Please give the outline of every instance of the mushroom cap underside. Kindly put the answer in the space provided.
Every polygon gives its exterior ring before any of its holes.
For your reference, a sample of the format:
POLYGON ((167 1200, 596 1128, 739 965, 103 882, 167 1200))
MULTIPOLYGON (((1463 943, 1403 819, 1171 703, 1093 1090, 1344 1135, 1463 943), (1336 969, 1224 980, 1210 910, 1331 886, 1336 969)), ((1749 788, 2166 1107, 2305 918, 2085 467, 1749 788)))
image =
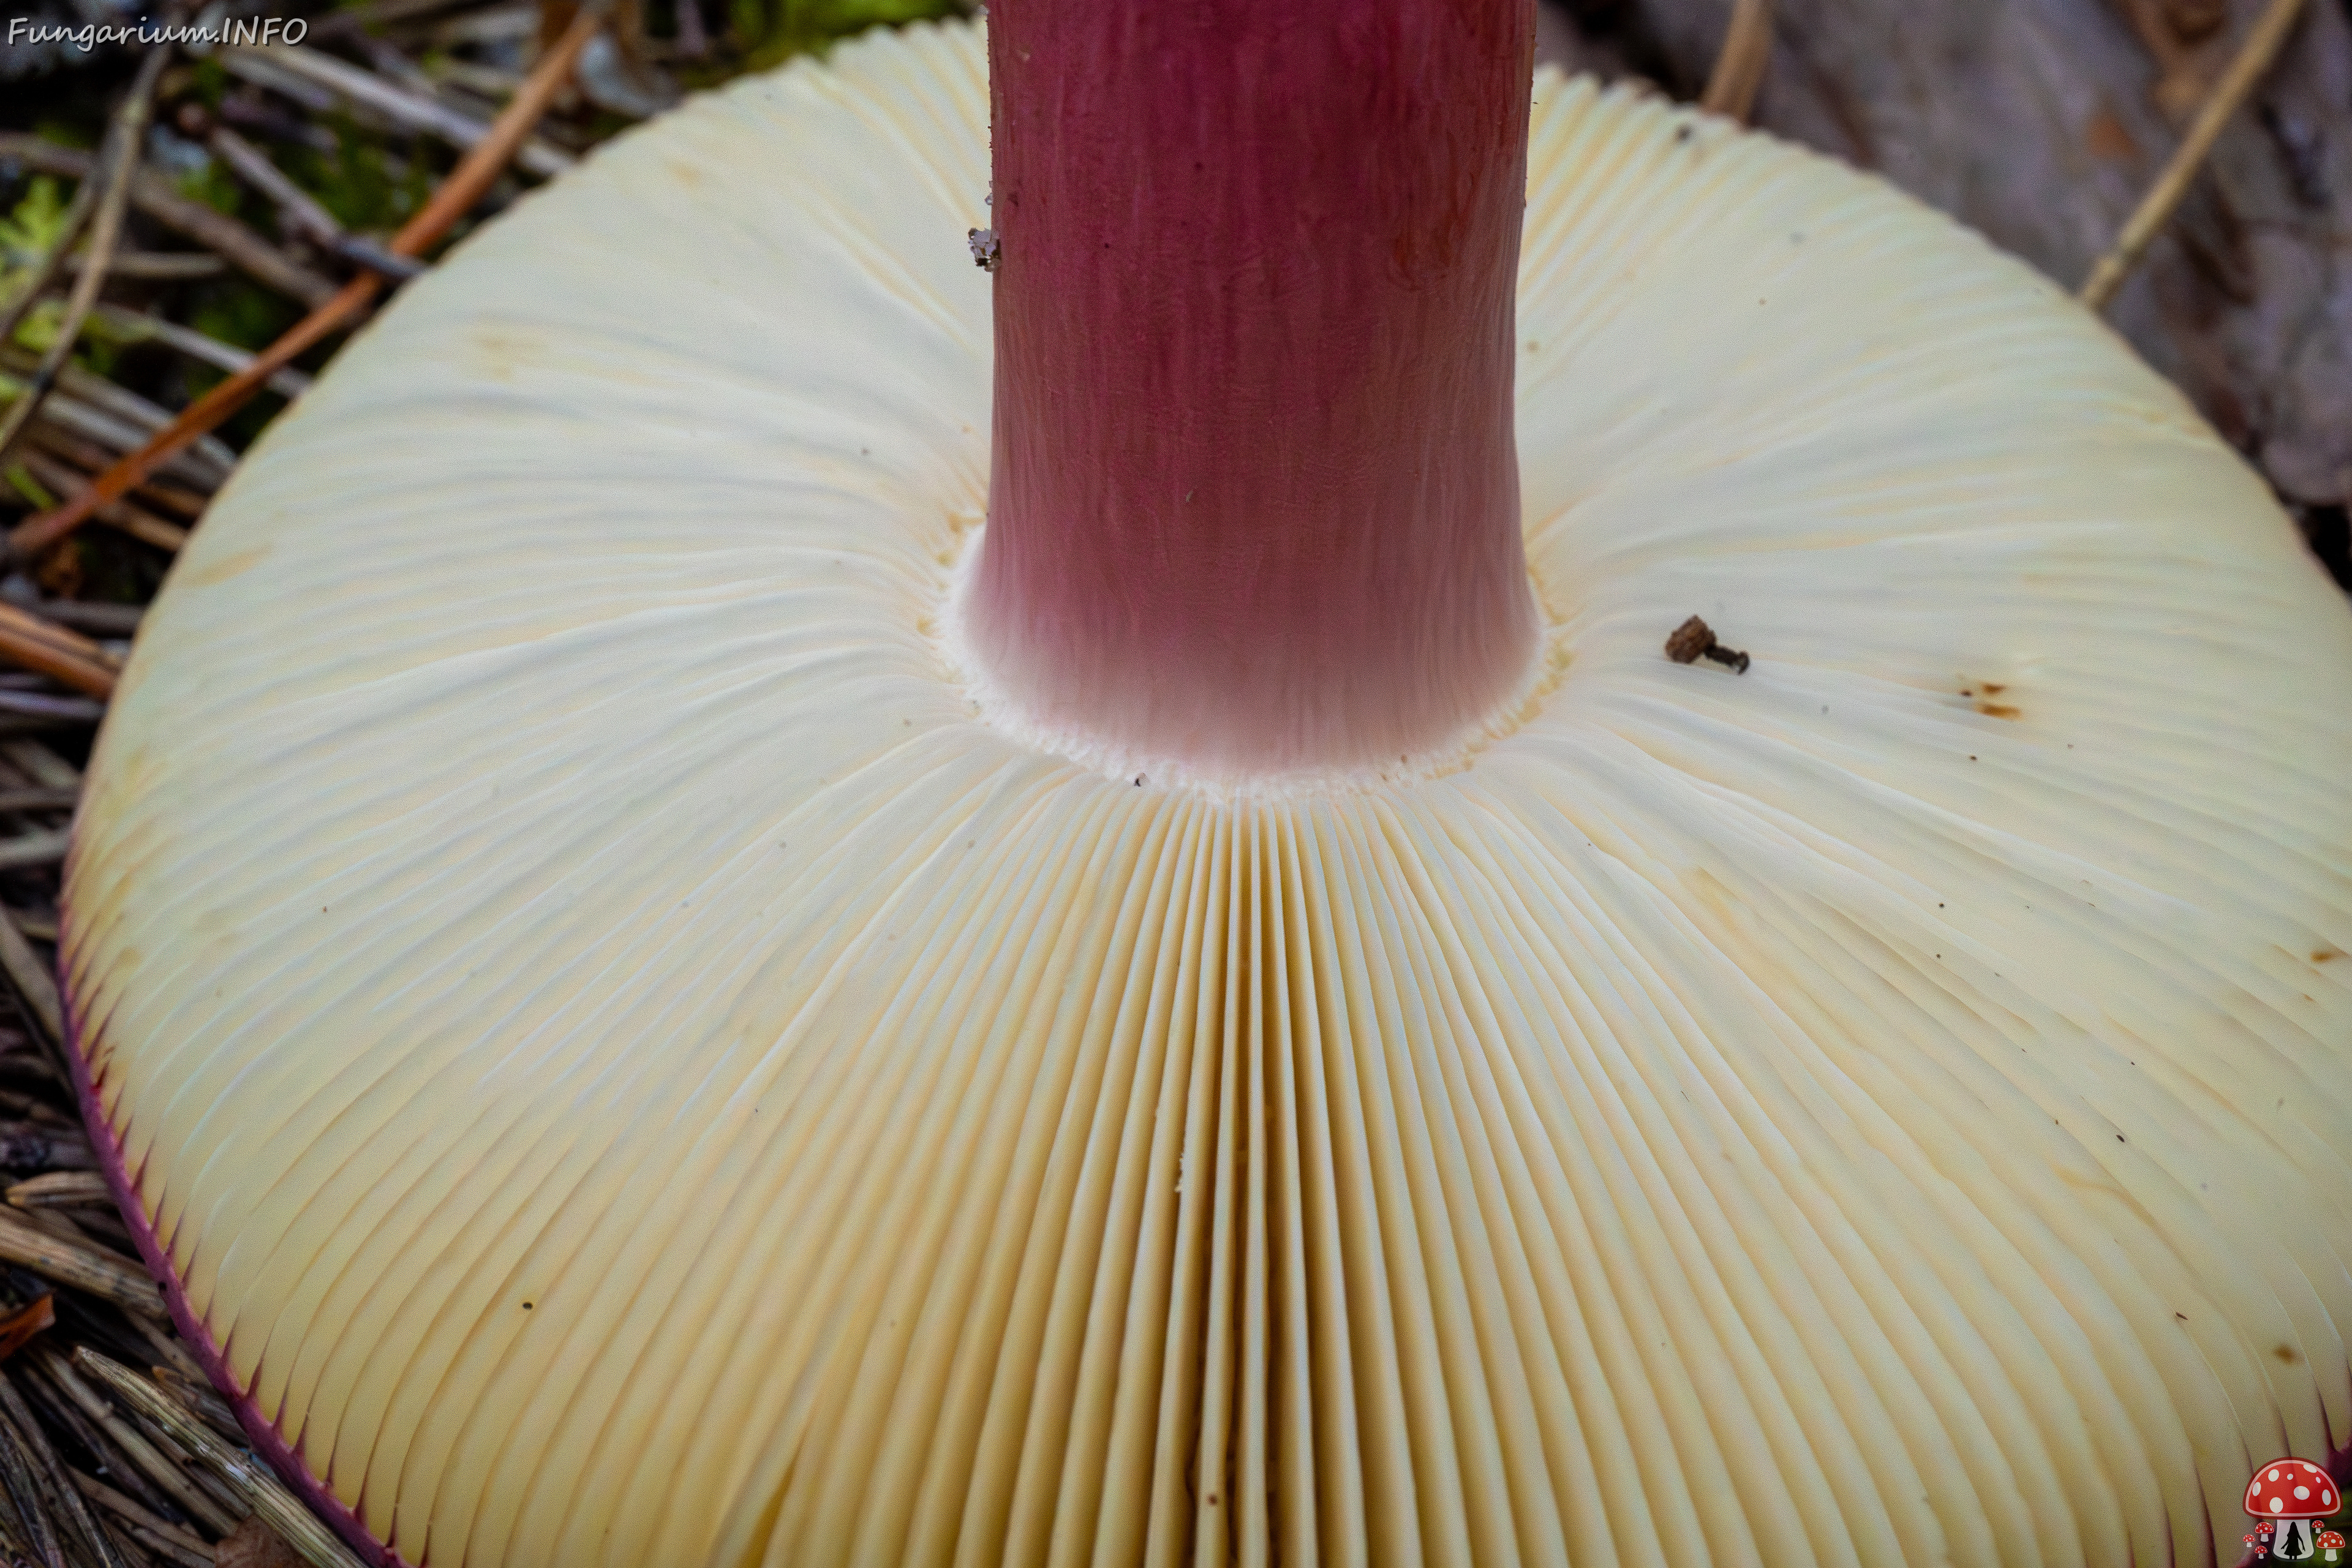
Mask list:
POLYGON ((65 968, 78 1043, 123 1184, 251 1423, 379 1542, 431 1566, 1171 1561, 1205 1535, 1273 1542, 1286 1561, 1614 1561, 1676 1543, 1724 1562, 2200 1562, 2231 1523, 2258 1455, 2326 1456, 2352 1421, 2352 620, 2257 480, 2166 386, 2043 279, 1872 179, 1682 109, 1539 77, 1519 297, 1518 448, 1546 663, 1525 698, 1440 768, 1231 796, 1097 773, 1009 740, 965 696, 941 616, 986 495, 990 284, 964 249, 988 184, 984 58, 972 27, 880 37, 695 102, 530 198, 405 292, 242 466, 152 613, 103 734, 69 868, 65 968), (1661 639, 1695 613, 1755 660, 1748 673, 1665 659, 1661 639))

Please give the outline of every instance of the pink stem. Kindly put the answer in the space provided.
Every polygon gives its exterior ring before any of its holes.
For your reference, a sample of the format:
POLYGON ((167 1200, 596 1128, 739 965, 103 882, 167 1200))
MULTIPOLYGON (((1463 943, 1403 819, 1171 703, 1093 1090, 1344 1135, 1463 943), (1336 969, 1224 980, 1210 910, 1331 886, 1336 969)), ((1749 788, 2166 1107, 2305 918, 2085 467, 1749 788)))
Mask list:
POLYGON ((990 14, 996 269, 994 458, 988 527, 961 618, 982 675, 1017 716, 1048 736, 1106 755, 1228 775, 1377 766, 1447 743, 1506 698, 1528 673, 1537 626, 1521 544, 1512 411, 1514 288, 1523 206, 1533 30, 1528 0, 996 0, 990 14))

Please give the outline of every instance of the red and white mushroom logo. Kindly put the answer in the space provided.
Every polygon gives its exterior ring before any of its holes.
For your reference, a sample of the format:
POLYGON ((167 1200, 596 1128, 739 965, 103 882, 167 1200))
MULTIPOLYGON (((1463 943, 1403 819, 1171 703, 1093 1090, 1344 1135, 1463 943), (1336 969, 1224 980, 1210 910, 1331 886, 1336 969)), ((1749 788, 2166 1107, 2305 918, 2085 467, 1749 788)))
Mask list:
POLYGON ((2243 1506, 2245 1512, 2276 1526, 2268 1555, 2278 1561, 2304 1561, 2316 1558, 2320 1550, 2315 1521, 2336 1512, 2338 1499, 2334 1481, 2319 1465, 2284 1457, 2260 1468, 2249 1482, 2243 1506))
POLYGON ((2324 1562, 2331 1563, 2341 1562, 2347 1540, 2343 1533, 2330 1529, 2318 1535, 2317 1543, 2324 1562))

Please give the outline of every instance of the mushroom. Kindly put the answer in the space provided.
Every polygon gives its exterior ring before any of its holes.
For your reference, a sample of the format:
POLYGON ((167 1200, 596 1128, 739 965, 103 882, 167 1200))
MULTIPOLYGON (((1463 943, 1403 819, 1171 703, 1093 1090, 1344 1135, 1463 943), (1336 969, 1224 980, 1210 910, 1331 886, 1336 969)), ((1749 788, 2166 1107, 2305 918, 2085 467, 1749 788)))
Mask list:
POLYGON ((2289 1457, 2262 1467, 2246 1485, 2242 1511, 2272 1524, 2273 1531, 2267 1549, 2271 1556, 2286 1561, 2302 1561, 2315 1557, 2320 1547, 2315 1543, 2315 1522, 2336 1512, 2339 1503, 2329 1474, 2321 1466, 2289 1457))
POLYGON ((2316 1544, 2323 1561, 2331 1564, 2341 1561, 2343 1552, 2347 1545, 2347 1539, 2342 1532, 2333 1530, 2326 1530, 2319 1534, 2316 1544))
POLYGON ((2171 389, 2043 279, 1870 176, 1679 107, 1529 70, 1520 3, 996 0, 987 26, 917 26, 692 102, 525 200, 404 294, 266 437, 219 499, 146 622, 97 751, 69 869, 62 963, 93 1134, 173 1305, 255 1438, 378 1561, 455 1564, 1622 1561, 1668 1532, 1695 1560, 2103 1563, 2215 1537, 2255 1445, 2315 1451, 2350 1428, 2352 1108, 2352 618, 2257 479, 2171 389), (1754 657, 1746 675, 1666 658, 1660 642, 1696 611, 1754 657))

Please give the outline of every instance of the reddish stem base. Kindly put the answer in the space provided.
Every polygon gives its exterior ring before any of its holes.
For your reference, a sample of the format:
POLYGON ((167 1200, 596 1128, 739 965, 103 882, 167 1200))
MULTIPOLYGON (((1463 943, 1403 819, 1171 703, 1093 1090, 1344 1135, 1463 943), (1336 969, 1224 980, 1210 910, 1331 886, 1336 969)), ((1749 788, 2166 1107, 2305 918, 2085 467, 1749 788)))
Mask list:
POLYGON ((1101 0, 998 0, 990 16, 996 224, 994 462, 988 531, 960 614, 969 651, 992 686, 1035 729, 1101 752, 1230 775, 1377 766, 1444 744, 1508 696, 1528 673, 1537 626, 1521 544, 1512 411, 1514 289, 1524 192, 1533 16, 1522 0, 1195 0, 1181 6, 1101 0))

